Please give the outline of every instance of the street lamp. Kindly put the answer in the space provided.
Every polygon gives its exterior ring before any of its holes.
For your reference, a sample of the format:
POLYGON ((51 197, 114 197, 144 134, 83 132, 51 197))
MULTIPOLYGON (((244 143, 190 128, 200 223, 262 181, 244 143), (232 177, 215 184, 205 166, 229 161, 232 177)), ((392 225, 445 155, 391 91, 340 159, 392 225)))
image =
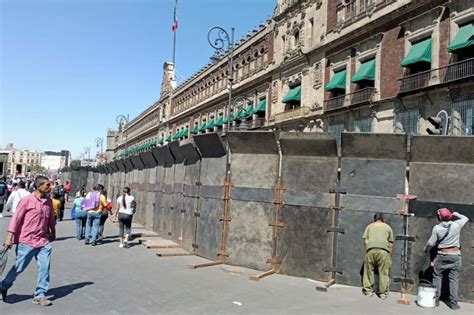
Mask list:
MULTIPOLYGON (((129 124, 129 116, 127 113, 127 116, 123 115, 119 115, 116 117, 116 121, 118 125, 118 128, 119 132, 123 132, 124 127, 129 124)), ((125 135, 125 150, 127 150, 127 146, 128 134, 127 132, 125 135)))
POLYGON ((100 146, 100 151, 99 158, 102 162, 103 146, 103 138, 99 137, 97 137, 96 139, 95 137, 96 147, 99 148, 100 146))
POLYGON ((230 119, 232 111, 232 98, 233 76, 233 63, 234 41, 234 33, 235 29, 231 27, 231 35, 230 37, 227 31, 220 27, 214 27, 209 30, 208 35, 208 42, 216 51, 211 59, 215 62, 220 60, 220 56, 224 54, 226 50, 229 51, 229 74, 227 79, 228 81, 228 96, 227 115, 228 119, 227 126, 227 130, 230 130, 230 126, 231 122, 230 119))
MULTIPOLYGON (((248 104, 252 102, 253 101, 249 98, 243 95, 240 95, 234 99, 232 107, 235 108, 237 103, 241 101, 246 101, 247 103, 248 104)), ((239 129, 244 130, 248 129, 248 127, 245 119, 248 117, 243 116, 239 128, 239 129)), ((244 109, 245 111, 245 107, 241 107, 244 109)))
POLYGON ((87 155, 89 160, 90 158, 90 147, 84 147, 84 155, 87 155))

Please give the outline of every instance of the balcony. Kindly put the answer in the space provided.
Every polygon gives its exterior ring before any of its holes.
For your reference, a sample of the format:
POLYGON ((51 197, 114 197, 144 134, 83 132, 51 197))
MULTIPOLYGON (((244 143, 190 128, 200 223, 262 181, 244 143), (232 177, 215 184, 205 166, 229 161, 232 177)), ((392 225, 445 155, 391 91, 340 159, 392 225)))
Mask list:
POLYGON ((330 111, 339 109, 345 107, 367 103, 371 102, 373 101, 373 97, 376 91, 374 87, 367 87, 348 94, 341 95, 333 98, 331 98, 325 101, 325 111, 330 111))
POLYGON ((450 64, 450 65, 443 67, 422 72, 399 79, 401 82, 399 94, 417 91, 428 87, 442 84, 446 84, 467 79, 474 77, 474 57, 466 60, 450 64))
POLYGON ((289 121, 297 119, 302 119, 307 118, 310 114, 310 108, 308 107, 300 107, 294 109, 275 114, 274 119, 274 123, 277 124, 283 123, 289 121))

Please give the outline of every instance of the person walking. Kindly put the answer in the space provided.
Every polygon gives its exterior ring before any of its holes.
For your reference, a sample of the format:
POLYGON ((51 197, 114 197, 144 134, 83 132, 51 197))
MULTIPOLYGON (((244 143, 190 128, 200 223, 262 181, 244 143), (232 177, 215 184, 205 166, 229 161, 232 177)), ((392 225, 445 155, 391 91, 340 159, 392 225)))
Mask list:
POLYGON ((128 186, 123 189, 123 195, 117 198, 116 210, 114 216, 117 217, 118 215, 119 227, 119 242, 120 240, 119 248, 128 247, 128 242, 130 237, 132 220, 137 206, 136 202, 134 198, 131 194, 131 190, 128 186))
POLYGON ((1 177, 0 180, 0 217, 1 219, 3 217, 3 213, 4 205, 7 194, 8 188, 5 177, 1 177))
POLYGON ((467 217, 457 212, 452 212, 446 208, 442 208, 437 211, 438 218, 441 222, 433 227, 431 236, 427 242, 424 249, 427 253, 432 247, 437 246, 437 254, 433 264, 434 269, 433 276, 433 284, 437 289, 435 300, 436 306, 439 306, 439 301, 441 293, 442 280, 445 275, 449 280, 449 301, 446 303, 448 307, 454 310, 460 309, 458 302, 458 295, 459 277, 461 266, 460 235, 461 229, 469 220, 467 217))
POLYGON ((69 181, 66 181, 66 184, 64 185, 65 195, 65 201, 68 202, 69 202, 69 197, 71 190, 71 185, 69 181))
POLYGON ((363 279, 363 293, 367 296, 372 296, 373 294, 375 282, 374 277, 374 270, 378 268, 379 277, 378 296, 382 299, 386 299, 388 295, 389 283, 389 275, 392 263, 393 247, 394 238, 392 229, 388 224, 384 223, 384 216, 380 213, 376 213, 374 216, 374 222, 367 226, 363 235, 364 243, 366 252, 365 253, 363 279))
POLYGON ((76 237, 79 241, 80 240, 84 239, 85 235, 86 224, 87 218, 87 211, 81 209, 82 202, 84 199, 85 195, 86 195, 84 190, 81 191, 77 192, 76 197, 73 202, 75 210, 76 232, 76 237))
POLYGON ((85 238, 85 244, 91 244, 92 246, 96 246, 98 241, 100 226, 100 222, 101 216, 103 209, 107 206, 107 202, 105 197, 102 193, 104 186, 99 184, 93 187, 94 191, 88 193, 84 199, 83 203, 82 203, 80 208, 87 211, 87 218, 85 238))
POLYGON ((33 257, 36 259, 38 267, 38 277, 37 286, 33 296, 33 303, 45 306, 51 305, 51 301, 46 298, 45 296, 49 288, 50 274, 50 264, 52 249, 51 242, 55 241, 56 235, 55 227, 56 223, 52 214, 52 204, 51 200, 47 194, 50 188, 50 182, 48 178, 44 176, 38 176, 35 181, 36 190, 31 194, 23 198, 18 205, 16 212, 12 218, 8 228, 7 236, 4 246, 10 250, 13 244, 17 244, 16 251, 16 259, 15 264, 0 283, 0 290, 3 301, 7 302, 7 292, 12 286, 18 275, 24 271, 31 261, 33 257))
POLYGON ((5 207, 6 211, 11 211, 13 215, 14 214, 19 203, 21 199, 31 194, 30 193, 30 192, 26 190, 26 183, 22 181, 22 182, 19 183, 19 189, 18 189, 11 194, 7 202, 5 207))

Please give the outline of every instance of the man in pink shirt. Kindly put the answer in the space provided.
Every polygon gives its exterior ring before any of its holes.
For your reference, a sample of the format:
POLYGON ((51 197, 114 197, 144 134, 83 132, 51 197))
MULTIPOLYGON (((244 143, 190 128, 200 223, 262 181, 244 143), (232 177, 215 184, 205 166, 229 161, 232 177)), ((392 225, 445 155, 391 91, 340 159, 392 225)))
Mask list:
POLYGON ((38 270, 38 280, 37 287, 33 295, 33 303, 45 306, 51 305, 51 302, 45 296, 49 288, 50 268, 50 261, 52 249, 50 242, 55 241, 55 221, 52 210, 52 202, 47 194, 50 188, 50 182, 48 178, 43 176, 38 176, 35 181, 36 190, 32 194, 25 197, 21 200, 13 217, 8 228, 8 234, 4 245, 10 250, 13 244, 17 244, 16 253, 16 261, 8 273, 0 284, 0 290, 3 301, 6 302, 7 294, 8 289, 12 286, 18 275, 26 269, 33 257, 37 260, 38 270))

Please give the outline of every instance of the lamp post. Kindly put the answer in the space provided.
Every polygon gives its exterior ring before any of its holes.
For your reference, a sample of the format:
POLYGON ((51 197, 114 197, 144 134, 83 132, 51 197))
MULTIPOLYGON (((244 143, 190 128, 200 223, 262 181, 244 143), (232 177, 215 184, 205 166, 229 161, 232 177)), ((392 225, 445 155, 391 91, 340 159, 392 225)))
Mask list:
MULTIPOLYGON (((241 96, 236 97, 233 102, 233 108, 235 108, 237 103, 241 101, 246 101, 247 103, 251 103, 252 101, 251 99, 243 95, 239 95, 241 96)), ((245 120, 247 117, 243 116, 241 122, 239 126, 239 129, 243 130, 247 130, 248 128, 248 127, 245 120)), ((244 109, 245 111, 245 107, 241 107, 244 109)))
POLYGON ((220 27, 214 27, 209 30, 208 35, 208 41, 211 46, 216 50, 212 58, 214 61, 218 61, 223 54, 224 54, 226 50, 229 51, 229 74, 227 79, 228 81, 228 96, 227 115, 228 119, 227 126, 227 130, 230 130, 230 126, 231 122, 230 119, 232 111, 232 99, 233 77, 233 63, 234 41, 234 33, 235 29, 231 27, 231 35, 224 29, 220 27))
MULTIPOLYGON (((116 117, 116 121, 118 125, 118 128, 119 132, 123 132, 125 130, 123 130, 126 125, 128 125, 129 121, 129 117, 128 113, 125 117, 125 115, 119 115, 116 117)), ((126 132, 125 137, 125 150, 127 150, 127 145, 128 135, 126 132)))
POLYGON ((96 147, 99 148, 100 146, 100 150, 99 157, 101 162, 102 162, 103 146, 103 138, 99 137, 97 137, 96 139, 95 137, 96 147))
POLYGON ((84 147, 84 155, 87 155, 89 160, 90 158, 90 147, 88 146, 86 147, 84 147))

